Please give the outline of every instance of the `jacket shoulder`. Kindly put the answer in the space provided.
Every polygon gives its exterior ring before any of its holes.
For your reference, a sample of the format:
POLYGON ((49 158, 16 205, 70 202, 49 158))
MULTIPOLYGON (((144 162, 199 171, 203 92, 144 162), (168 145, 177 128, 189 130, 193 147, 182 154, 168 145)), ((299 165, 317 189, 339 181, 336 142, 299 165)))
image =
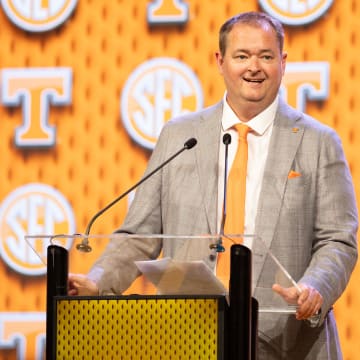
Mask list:
POLYGON ((205 121, 210 118, 215 117, 221 116, 222 113, 223 105, 222 101, 218 103, 208 107, 206 107, 198 111, 186 113, 175 117, 165 124, 165 126, 173 126, 185 124, 190 122, 205 121))

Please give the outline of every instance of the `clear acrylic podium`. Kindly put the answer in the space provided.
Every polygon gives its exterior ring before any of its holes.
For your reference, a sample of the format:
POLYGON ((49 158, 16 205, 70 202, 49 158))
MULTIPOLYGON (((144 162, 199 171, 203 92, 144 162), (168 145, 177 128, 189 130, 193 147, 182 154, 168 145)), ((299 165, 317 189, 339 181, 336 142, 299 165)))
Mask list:
POLYGON ((34 254, 33 261, 39 272, 47 273, 47 359, 90 358, 119 358, 196 359, 201 358, 226 360, 236 358, 249 359, 256 358, 257 314, 263 312, 295 313, 295 309, 272 291, 271 287, 274 282, 286 287, 297 285, 288 272, 258 237, 251 235, 210 235, 188 236, 111 234, 110 235, 40 235, 26 236, 26 240, 34 254), (125 293, 111 296, 83 297, 67 297, 67 277, 69 272, 86 274, 110 241, 118 243, 120 249, 130 247, 132 241, 162 244, 163 251, 159 259, 136 263, 137 270, 146 278, 137 287, 128 289, 125 293), (215 274, 217 253, 223 250, 231 251, 231 274, 228 280, 229 290, 217 278, 215 274), (256 257, 264 257, 270 265, 265 286, 257 287, 252 281, 253 265, 251 249, 256 249, 256 257), (92 248, 90 252, 80 252, 77 248, 88 250, 92 248), (180 340, 185 336, 187 346, 180 340), (168 319, 174 319, 171 327, 168 319))

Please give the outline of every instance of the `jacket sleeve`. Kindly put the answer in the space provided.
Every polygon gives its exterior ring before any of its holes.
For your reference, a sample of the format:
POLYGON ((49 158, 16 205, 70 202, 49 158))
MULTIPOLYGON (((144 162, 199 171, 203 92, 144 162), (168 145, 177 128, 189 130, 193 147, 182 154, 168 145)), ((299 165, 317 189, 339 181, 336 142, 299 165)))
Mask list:
POLYGON ((321 325, 327 313, 343 292, 347 285, 357 260, 357 244, 356 237, 358 225, 358 217, 355 196, 350 172, 345 159, 340 139, 334 131, 330 130, 325 132, 321 138, 320 152, 318 162, 318 168, 316 176, 316 183, 317 191, 315 201, 316 209, 314 222, 312 252, 310 263, 299 282, 309 284, 319 291, 324 300, 318 325, 321 325))
MULTIPOLYGON (((146 237, 138 239, 129 238, 124 234, 160 234, 162 231, 161 208, 161 170, 150 177, 137 188, 134 199, 130 207, 123 224, 110 241, 103 253, 95 263, 88 274, 88 277, 96 282, 99 288, 101 294, 120 294, 128 288, 135 279, 140 274, 134 262, 136 260, 147 260, 156 258, 160 253, 162 244, 160 239, 146 237)), ((164 150, 168 141, 168 136, 167 127, 165 126, 160 136, 156 146, 151 156, 146 170, 145 175, 149 173, 165 160, 166 156, 164 150)))

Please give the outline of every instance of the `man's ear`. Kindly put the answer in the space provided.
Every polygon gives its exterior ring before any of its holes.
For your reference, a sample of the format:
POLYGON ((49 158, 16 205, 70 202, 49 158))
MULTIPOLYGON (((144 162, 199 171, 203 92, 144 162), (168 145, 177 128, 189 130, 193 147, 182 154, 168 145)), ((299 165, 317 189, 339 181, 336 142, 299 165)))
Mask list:
POLYGON ((286 67, 287 55, 289 55, 285 52, 283 52, 282 55, 282 61, 281 59, 282 65, 282 75, 284 75, 286 67))
POLYGON ((215 51, 215 56, 217 65, 220 73, 222 74, 223 57, 222 56, 220 52, 218 50, 216 53, 215 51))

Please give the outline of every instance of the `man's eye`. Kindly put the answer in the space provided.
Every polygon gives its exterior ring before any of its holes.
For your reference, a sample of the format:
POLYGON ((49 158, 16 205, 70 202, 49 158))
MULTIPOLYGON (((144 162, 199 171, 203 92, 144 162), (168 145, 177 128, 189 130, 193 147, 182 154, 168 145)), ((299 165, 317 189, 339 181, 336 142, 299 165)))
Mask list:
POLYGON ((238 55, 234 57, 241 60, 243 60, 247 59, 247 56, 245 55, 238 55))

